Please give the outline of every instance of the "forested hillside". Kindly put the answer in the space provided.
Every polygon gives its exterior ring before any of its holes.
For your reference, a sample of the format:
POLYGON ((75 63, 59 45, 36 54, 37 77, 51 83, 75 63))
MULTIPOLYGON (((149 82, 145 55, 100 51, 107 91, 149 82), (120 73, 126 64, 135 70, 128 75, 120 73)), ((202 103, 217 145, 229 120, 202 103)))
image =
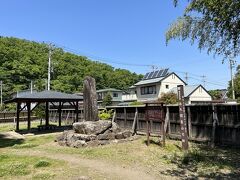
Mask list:
MULTIPOLYGON (((33 82, 35 90, 41 90, 45 89, 47 76, 48 64, 48 55, 49 49, 48 44, 29 41, 16 38, 0 37, 0 80, 2 80, 4 84, 3 94, 5 98, 16 91, 29 89, 31 79, 33 82)), ((85 57, 66 52, 63 49, 54 47, 52 55, 52 60, 51 89, 70 93, 81 92, 84 78, 85 76, 90 75, 96 79, 97 89, 106 88, 110 87, 120 89, 126 89, 143 77, 124 69, 116 69, 112 66, 94 61, 92 61, 85 57)))

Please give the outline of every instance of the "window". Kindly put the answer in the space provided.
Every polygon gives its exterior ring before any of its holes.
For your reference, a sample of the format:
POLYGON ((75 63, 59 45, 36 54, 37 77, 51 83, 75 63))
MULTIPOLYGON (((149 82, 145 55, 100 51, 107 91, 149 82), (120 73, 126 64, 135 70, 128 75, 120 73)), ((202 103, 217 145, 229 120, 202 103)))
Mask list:
POLYGON ((113 97, 118 97, 118 93, 113 93, 113 97))
POLYGON ((167 88, 165 89, 169 89, 169 85, 164 86, 167 88))
POLYGON ((141 87, 141 95, 148 94, 156 94, 156 86, 148 86, 144 87, 141 87))

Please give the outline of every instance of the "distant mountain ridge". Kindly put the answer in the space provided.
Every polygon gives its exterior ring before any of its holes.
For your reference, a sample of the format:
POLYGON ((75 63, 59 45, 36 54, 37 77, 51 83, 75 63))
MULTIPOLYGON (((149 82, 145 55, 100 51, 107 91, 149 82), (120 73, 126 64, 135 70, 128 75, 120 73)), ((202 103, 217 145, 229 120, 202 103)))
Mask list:
MULTIPOLYGON (((34 89, 39 90, 45 89, 47 76, 48 64, 48 55, 49 49, 48 44, 25 40, 12 37, 4 37, 0 36, 0 80, 2 80, 4 84, 4 98, 17 91, 29 89, 31 80, 33 81, 34 89)), ((96 80, 96 85, 97 89, 107 88, 126 89, 140 80, 144 76, 122 69, 117 69, 107 64, 89 60, 87 57, 77 55, 67 52, 60 48, 54 47, 52 55, 51 89, 63 92, 72 93, 81 91, 84 77, 88 75, 94 77, 96 80)))

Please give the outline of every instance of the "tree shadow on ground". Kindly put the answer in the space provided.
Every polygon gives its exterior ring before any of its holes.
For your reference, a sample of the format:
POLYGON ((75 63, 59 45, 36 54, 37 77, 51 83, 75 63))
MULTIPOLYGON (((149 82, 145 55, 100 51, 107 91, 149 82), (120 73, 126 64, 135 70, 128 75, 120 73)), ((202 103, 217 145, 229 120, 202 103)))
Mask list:
POLYGON ((22 144, 24 141, 24 139, 10 138, 9 136, 2 134, 0 134, 0 148, 10 147, 15 145, 18 144, 22 144))
POLYGON ((165 171, 160 173, 170 176, 177 177, 176 176, 182 179, 197 179, 200 177, 206 178, 223 179, 239 179, 240 173, 240 149, 224 148, 220 147, 216 148, 211 148, 205 145, 197 145, 197 148, 190 151, 182 156, 178 156, 170 159, 171 163, 176 164, 178 169, 173 169, 165 171))

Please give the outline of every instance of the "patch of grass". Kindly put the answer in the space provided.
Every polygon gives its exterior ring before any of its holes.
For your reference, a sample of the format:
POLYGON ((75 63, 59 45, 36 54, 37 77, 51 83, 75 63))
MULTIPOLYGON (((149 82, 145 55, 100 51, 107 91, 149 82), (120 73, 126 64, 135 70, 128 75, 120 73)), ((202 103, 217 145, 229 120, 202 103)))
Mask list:
MULTIPOLYGON (((45 158, 44 160, 40 157, 22 156, 10 154, 4 154, 0 155, 0 179, 2 178, 6 179, 10 178, 11 179, 15 177, 21 176, 24 177, 28 176, 31 174, 37 174, 37 173, 41 174, 42 170, 41 169, 45 167, 49 167, 50 168, 46 170, 48 171, 49 170, 54 172, 56 168, 63 167, 64 165, 63 161, 53 160, 45 158)), ((40 177, 37 178, 41 179, 40 177)))
POLYGON ((31 148, 38 146, 39 145, 29 143, 26 143, 22 144, 16 144, 11 148, 18 149, 31 148))
POLYGON ((34 175, 32 178, 32 179, 37 180, 44 180, 44 179, 48 180, 54 178, 55 174, 45 173, 41 173, 34 175))
POLYGON ((40 160, 35 164, 34 165, 35 168, 46 167, 50 166, 52 164, 48 161, 44 160, 40 160))

